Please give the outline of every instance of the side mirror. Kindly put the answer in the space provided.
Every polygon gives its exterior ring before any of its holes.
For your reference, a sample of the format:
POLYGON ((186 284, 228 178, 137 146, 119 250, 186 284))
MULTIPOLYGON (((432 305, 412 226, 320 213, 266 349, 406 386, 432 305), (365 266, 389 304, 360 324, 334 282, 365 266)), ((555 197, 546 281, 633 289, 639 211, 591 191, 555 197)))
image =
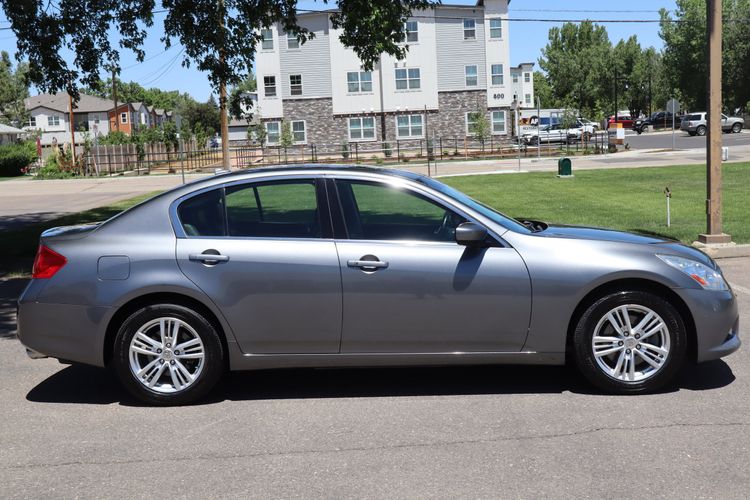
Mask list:
POLYGON ((464 222, 456 227, 455 234, 455 239, 458 244, 468 246, 482 246, 485 242, 487 235, 487 229, 477 223, 469 222, 464 222))

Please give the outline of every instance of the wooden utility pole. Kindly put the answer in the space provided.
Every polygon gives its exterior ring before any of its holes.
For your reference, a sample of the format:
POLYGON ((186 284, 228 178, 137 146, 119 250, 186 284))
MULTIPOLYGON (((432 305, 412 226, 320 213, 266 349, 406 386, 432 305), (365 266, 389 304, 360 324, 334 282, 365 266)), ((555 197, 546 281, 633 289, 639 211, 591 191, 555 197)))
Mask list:
POLYGON ((76 162, 75 135, 75 127, 74 116, 72 96, 69 91, 69 117, 71 136, 71 147, 72 161, 74 165, 76 162))
MULTIPOLYGON (((222 77, 220 81, 220 119, 222 147, 222 168, 225 170, 231 170, 228 131, 228 108, 226 84, 225 79, 222 77)), ((224 50, 224 44, 226 43, 225 30, 225 19, 226 13, 224 5, 224 0, 218 0, 219 4, 220 23, 222 34, 222 46, 219 51, 220 63, 223 65, 225 59, 224 50)))
POLYGON ((112 91, 114 103, 115 125, 115 130, 119 131, 119 117, 117 97, 116 84, 116 74, 113 69, 112 76, 112 84, 113 88, 112 91))
POLYGON ((699 241, 708 244, 727 243, 731 242, 731 236, 722 232, 721 150, 722 144, 721 113, 722 109, 722 0, 707 0, 707 28, 708 50, 708 103, 707 120, 708 124, 707 147, 707 233, 699 235, 699 241))

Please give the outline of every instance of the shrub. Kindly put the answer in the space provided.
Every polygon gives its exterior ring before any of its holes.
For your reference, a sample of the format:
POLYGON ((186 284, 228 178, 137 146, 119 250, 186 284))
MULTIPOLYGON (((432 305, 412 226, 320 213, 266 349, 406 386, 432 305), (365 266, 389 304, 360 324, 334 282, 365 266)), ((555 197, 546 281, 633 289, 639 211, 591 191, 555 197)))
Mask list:
POLYGON ((341 149, 341 154, 342 158, 346 159, 349 158, 349 146, 347 142, 342 142, 341 149))
POLYGON ((58 157, 53 154, 48 156, 43 165, 38 171, 36 177, 38 179, 64 179, 73 177, 73 173, 71 171, 63 169, 58 162, 58 157))
POLYGON ((384 156, 387 157, 391 157, 392 155, 392 150, 391 146, 388 142, 384 142, 386 143, 383 143, 383 148, 384 156))
POLYGON ((34 143, 30 141, 25 143, 4 145, 0 147, 0 177, 11 177, 23 175, 27 167, 36 160, 36 147, 34 143))

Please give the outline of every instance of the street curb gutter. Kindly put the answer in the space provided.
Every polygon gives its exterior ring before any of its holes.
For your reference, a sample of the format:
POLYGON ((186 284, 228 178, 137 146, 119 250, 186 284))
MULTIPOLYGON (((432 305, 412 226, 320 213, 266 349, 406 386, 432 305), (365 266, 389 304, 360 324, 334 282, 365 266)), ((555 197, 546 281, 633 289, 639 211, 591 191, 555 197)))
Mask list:
POLYGON ((694 242, 693 246, 699 249, 707 254, 711 257, 716 259, 750 257, 750 244, 743 244, 739 245, 734 243, 715 245, 708 245, 698 242, 694 242))

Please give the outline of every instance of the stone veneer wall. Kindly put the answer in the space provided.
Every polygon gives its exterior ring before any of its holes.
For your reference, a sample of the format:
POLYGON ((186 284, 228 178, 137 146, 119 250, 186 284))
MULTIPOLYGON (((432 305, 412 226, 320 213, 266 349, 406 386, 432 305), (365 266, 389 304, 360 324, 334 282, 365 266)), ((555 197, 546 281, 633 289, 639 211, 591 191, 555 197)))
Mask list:
MULTIPOLYGON (((320 98, 316 99, 284 99, 284 111, 285 119, 291 121, 304 120, 306 124, 307 144, 328 145, 339 148, 342 143, 348 141, 348 118, 355 115, 333 116, 331 98, 320 98)), ((470 91, 460 91, 438 92, 439 111, 427 111, 427 128, 429 136, 463 139, 466 135, 466 114, 481 109, 486 110, 488 120, 491 120, 490 111, 486 107, 486 90, 474 90, 470 91)), ((358 148, 363 151, 380 148, 381 126, 380 114, 361 115, 375 117, 376 141, 359 141, 358 148)), ((396 132, 396 113, 387 113, 385 121, 386 127, 386 140, 395 150, 396 132)), ((506 109, 506 129, 510 135, 512 124, 512 113, 506 109)), ((264 119, 261 121, 276 121, 276 119, 264 119)), ((420 113, 416 110, 412 113, 420 113)))

